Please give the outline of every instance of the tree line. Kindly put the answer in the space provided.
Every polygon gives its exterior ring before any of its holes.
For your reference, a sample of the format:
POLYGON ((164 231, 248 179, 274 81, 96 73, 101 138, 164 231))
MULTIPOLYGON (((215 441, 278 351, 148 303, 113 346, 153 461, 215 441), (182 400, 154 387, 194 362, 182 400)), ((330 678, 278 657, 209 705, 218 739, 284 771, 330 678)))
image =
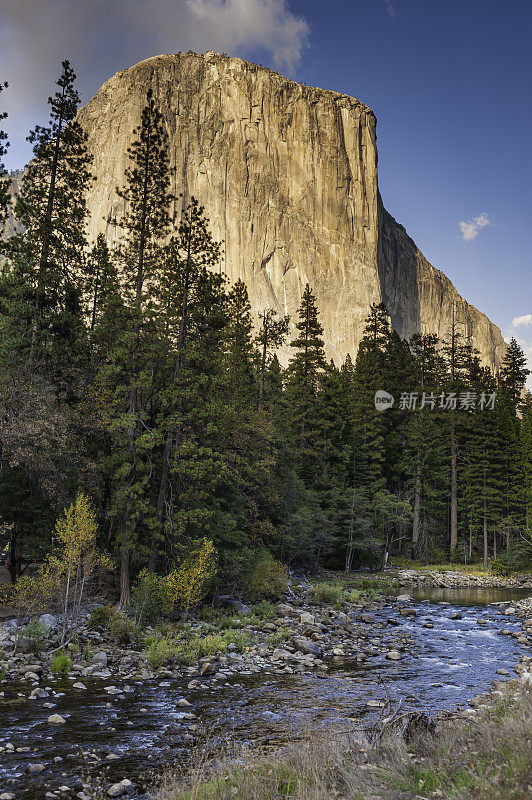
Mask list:
POLYGON ((512 340, 496 377, 482 365, 459 320, 453 320, 444 341, 431 334, 416 334, 407 342, 396 335, 384 305, 372 305, 354 364, 349 355, 340 369, 326 359, 317 304, 311 287, 306 285, 289 342, 289 320, 266 308, 255 326, 245 283, 229 285, 219 270, 220 246, 212 237, 206 213, 196 199, 173 196, 166 126, 151 91, 132 134, 124 185, 116 189, 123 210, 116 216, 117 244, 111 249, 102 234, 90 245, 87 239, 87 195, 93 179, 86 135, 76 118, 79 98, 71 65, 65 60, 50 106, 50 123, 29 133, 34 153, 14 202, 10 198, 9 177, 2 163, 8 141, 0 131, 0 223, 13 215, 15 231, 2 237, 0 279, 0 537, 9 544, 8 567, 14 583, 26 559, 50 552, 55 519, 79 491, 90 497, 98 514, 101 543, 119 567, 121 606, 128 607, 131 581, 142 570, 166 575, 203 540, 211 541, 218 552, 219 582, 236 588, 257 563, 274 557, 289 565, 324 563, 349 570, 360 565, 385 564, 390 552, 421 558, 495 559, 511 568, 531 558, 530 513, 532 498, 532 402, 524 387, 528 372, 521 348, 512 340), (375 407, 375 391, 383 389, 396 399, 384 413, 375 407), (282 345, 292 353, 284 369, 276 353, 282 345))

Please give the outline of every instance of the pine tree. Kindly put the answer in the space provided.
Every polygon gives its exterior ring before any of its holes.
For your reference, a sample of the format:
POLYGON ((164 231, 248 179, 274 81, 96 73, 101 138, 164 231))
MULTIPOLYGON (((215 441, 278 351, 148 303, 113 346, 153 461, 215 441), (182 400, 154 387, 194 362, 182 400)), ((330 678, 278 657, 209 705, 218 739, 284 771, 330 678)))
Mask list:
POLYGON ((413 514, 412 545, 413 555, 417 554, 420 542, 424 545, 425 559, 429 558, 429 538, 445 520, 445 503, 440 500, 445 490, 446 476, 446 459, 443 434, 443 420, 436 410, 438 389, 442 384, 445 367, 443 359, 439 352, 439 342, 437 336, 429 334, 416 334, 411 337, 409 345, 413 358, 414 387, 419 400, 417 409, 406 415, 402 432, 402 463, 413 497, 413 514))
MULTIPOLYGON (((0 247, 2 244, 2 238, 3 230, 8 214, 10 202, 9 185, 9 177, 3 161, 4 157, 6 156, 9 145, 8 137, 6 132, 0 129, 0 247)), ((0 94, 3 90, 8 88, 8 82, 0 83, 0 94)), ((0 112, 0 122, 7 118, 7 112, 0 112)))
POLYGON ((324 354, 323 329, 319 322, 316 300, 308 283, 304 290, 298 314, 299 320, 296 325, 298 336, 289 344, 296 350, 289 363, 287 389, 290 398, 292 422, 300 461, 302 476, 308 478, 315 475, 317 466, 315 456, 319 448, 320 426, 318 404, 318 396, 322 378, 327 368, 324 354))
MULTIPOLYGON (((170 546, 169 532, 173 529, 173 506, 179 507, 179 494, 171 504, 167 503, 174 452, 180 450, 183 432, 182 416, 185 412, 185 399, 183 394, 182 379, 187 362, 187 352, 194 353, 194 329, 201 319, 210 319, 206 326, 217 333, 225 327, 225 317, 221 309, 223 279, 209 272, 219 260, 219 245, 213 240, 203 208, 194 197, 182 215, 177 235, 173 236, 167 249, 164 269, 160 278, 158 295, 160 300, 161 327, 165 332, 168 350, 172 358, 170 372, 165 381, 160 428, 164 440, 156 514, 156 528, 152 542, 149 567, 154 570, 159 543, 166 541, 168 554, 170 546)), ((218 351, 213 351, 213 362, 219 355, 218 351)))
POLYGON ((229 293, 228 298, 227 358, 228 379, 234 398, 239 397, 247 407, 256 393, 255 380, 257 356, 252 335, 253 331, 252 314, 246 285, 240 280, 234 284, 229 293))
MULTIPOLYGON (((85 227, 87 213, 86 196, 91 180, 90 167, 92 159, 87 150, 87 137, 75 117, 79 103, 79 96, 74 85, 76 76, 68 61, 64 61, 54 96, 49 98, 50 118, 48 127, 37 126, 27 138, 33 145, 34 156, 25 171, 15 208, 15 216, 21 232, 12 237, 9 248, 10 256, 32 287, 34 311, 28 358, 30 363, 45 359, 54 343, 54 336, 49 335, 54 326, 54 316, 64 311, 67 305, 72 306, 73 293, 81 295, 84 252, 86 246, 85 227)), ((62 334, 60 322, 57 334, 62 334)))
MULTIPOLYGON (((458 398, 460 391, 471 389, 471 375, 478 372, 473 350, 469 342, 465 340, 456 317, 454 305, 447 339, 443 342, 442 353, 445 359, 447 375, 444 388, 458 398)), ((455 410, 451 409, 447 411, 448 429, 448 443, 450 462, 449 491, 449 544, 451 560, 455 556, 458 539, 459 464, 460 460, 460 419, 455 410)))
POLYGON ((114 370, 107 367, 103 379, 111 384, 118 395, 115 408, 122 402, 122 409, 109 420, 118 458, 113 511, 118 520, 121 557, 120 580, 120 603, 123 608, 129 606, 131 550, 139 535, 139 525, 154 526, 149 495, 156 438, 153 428, 154 365, 159 361, 157 328, 158 318, 157 290, 159 286, 165 240, 169 232, 171 195, 167 136, 162 116, 156 106, 153 93, 149 88, 139 127, 133 131, 134 140, 128 150, 130 164, 126 171, 126 184, 116 192, 125 202, 125 213, 116 221, 123 232, 116 254, 125 306, 124 323, 115 341, 110 360, 114 362, 114 370))
POLYGON ((260 349, 259 385, 258 402, 259 407, 263 405, 265 389, 266 372, 271 360, 274 356, 275 350, 283 345, 288 332, 289 320, 289 315, 278 320, 276 319, 277 313, 274 309, 269 308, 262 312, 260 316, 260 326, 256 341, 260 349))
POLYGON ((522 349, 514 338, 512 338, 509 345, 502 362, 499 377, 500 384, 516 409, 519 407, 521 395, 530 371, 527 367, 527 358, 522 349))
POLYGON ((366 321, 366 325, 356 358, 354 377, 354 421, 358 467, 361 472, 361 485, 365 487, 370 500, 385 486, 386 480, 384 473, 386 422, 384 414, 377 411, 374 402, 375 392, 379 389, 387 390, 384 385, 387 375, 387 350, 391 335, 390 322, 385 306, 381 304, 372 304, 366 321))
POLYGON ((100 232, 88 258, 86 296, 89 318, 89 326, 92 334, 101 314, 111 303, 119 297, 120 293, 119 281, 116 268, 104 235, 100 232))

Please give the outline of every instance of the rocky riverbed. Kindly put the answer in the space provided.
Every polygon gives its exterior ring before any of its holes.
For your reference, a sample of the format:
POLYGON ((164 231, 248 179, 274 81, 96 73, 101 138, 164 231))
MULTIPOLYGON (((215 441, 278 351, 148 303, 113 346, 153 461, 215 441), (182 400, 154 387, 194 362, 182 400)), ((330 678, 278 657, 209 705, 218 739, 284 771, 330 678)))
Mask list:
MULTIPOLYGON (((156 670, 149 665, 140 647, 120 647, 103 631, 81 627, 78 636, 81 651, 90 652, 90 663, 79 658, 66 678, 56 678, 49 672, 50 654, 13 653, 18 632, 11 622, 3 624, 0 634, 0 657, 6 675, 0 687, 0 794, 19 798, 93 797, 90 787, 100 780, 108 796, 142 797, 159 767, 187 757, 191 747, 208 739, 213 750, 228 738, 272 747, 316 727, 334 728, 365 724, 380 710, 388 691, 394 700, 403 699, 405 706, 429 711, 463 709, 495 679, 506 680, 518 671, 526 682, 532 669, 528 649, 532 641, 532 600, 515 589, 498 589, 489 605, 467 601, 456 588, 454 601, 416 597, 417 587, 413 582, 400 596, 334 606, 309 600, 308 586, 294 587, 291 596, 277 606, 275 618, 242 627, 253 639, 253 645, 240 654, 231 644, 224 653, 211 655, 188 667, 169 662, 156 670)), ((201 636, 202 623, 192 622, 190 628, 201 636)))

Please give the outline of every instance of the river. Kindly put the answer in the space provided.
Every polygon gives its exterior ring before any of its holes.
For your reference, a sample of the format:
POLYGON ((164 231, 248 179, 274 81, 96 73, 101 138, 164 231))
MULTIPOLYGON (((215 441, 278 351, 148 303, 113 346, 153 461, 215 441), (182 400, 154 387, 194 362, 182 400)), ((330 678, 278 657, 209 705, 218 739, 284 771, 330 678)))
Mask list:
MULTIPOLYGON (((502 668, 512 674, 524 647, 513 637, 499 631, 520 632, 520 622, 512 616, 501 617, 499 606, 487 604, 512 601, 524 595, 516 590, 466 588, 462 589, 421 589, 413 594, 416 617, 403 617, 393 612, 400 625, 378 629, 383 642, 394 641, 405 648, 400 661, 388 661, 379 649, 362 664, 339 657, 329 661, 329 671, 322 676, 315 672, 296 675, 266 674, 235 677, 207 688, 187 688, 187 679, 163 679, 134 684, 119 698, 108 696, 103 687, 111 683, 122 688, 124 682, 83 679, 88 691, 76 693, 69 678, 51 683, 53 710, 44 706, 45 700, 28 701, 29 684, 5 685, 5 697, 0 698, 0 745, 14 744, 14 753, 0 753, 0 792, 12 792, 17 799, 43 800, 45 793, 66 786, 79 793, 88 775, 106 774, 106 783, 130 778, 137 788, 130 797, 140 798, 153 777, 164 765, 186 758, 191 748, 190 737, 207 733, 211 749, 228 741, 273 745, 305 735, 312 728, 341 729, 366 723, 376 714, 375 701, 384 701, 387 689, 395 702, 403 698, 403 707, 431 711, 464 707, 469 699, 489 686, 502 668), (64 716, 68 724, 55 727, 45 724, 51 712, 64 716), (27 774, 27 765, 38 762, 46 767, 40 775, 27 774), (178 698, 186 697, 192 708, 178 707, 178 698), (198 719, 188 720, 184 715, 193 712, 198 719), (450 619, 459 612, 461 619, 450 619), (108 761, 108 754, 119 757, 108 761), (479 626, 479 617, 487 622, 479 626)), ((375 614, 375 622, 385 623, 392 613, 389 605, 375 614)))

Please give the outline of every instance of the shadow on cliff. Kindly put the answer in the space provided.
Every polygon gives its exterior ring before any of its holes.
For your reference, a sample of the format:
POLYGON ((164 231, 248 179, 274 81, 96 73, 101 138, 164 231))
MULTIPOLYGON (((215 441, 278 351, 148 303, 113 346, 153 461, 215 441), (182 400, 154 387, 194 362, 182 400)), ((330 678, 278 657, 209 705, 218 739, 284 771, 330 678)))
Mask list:
POLYGON ((409 338, 412 334, 421 330, 421 304, 419 292, 418 259, 420 254, 418 249, 403 227, 385 210, 379 192, 378 199, 378 235, 377 262, 382 301, 384 302, 390 315, 393 329, 397 331, 402 338, 409 338))

